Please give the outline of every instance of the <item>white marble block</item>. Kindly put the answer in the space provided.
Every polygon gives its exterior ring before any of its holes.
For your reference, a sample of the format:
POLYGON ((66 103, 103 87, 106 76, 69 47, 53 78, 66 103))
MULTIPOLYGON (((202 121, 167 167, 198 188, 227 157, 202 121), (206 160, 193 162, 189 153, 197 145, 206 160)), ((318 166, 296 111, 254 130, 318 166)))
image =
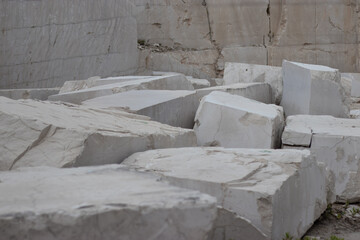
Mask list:
POLYGON ((232 147, 255 148, 276 148, 280 146, 280 142, 284 120, 282 108, 278 106, 265 104, 249 99, 227 93, 215 91, 203 98, 196 114, 194 130, 196 134, 199 146, 220 146, 229 148, 232 147))
POLYGON ((344 77, 351 79, 352 84, 351 85, 351 96, 356 97, 360 97, 360 73, 342 73, 341 76, 344 77))
POLYGON ((184 75, 176 74, 171 75, 157 76, 137 80, 133 80, 122 82, 110 84, 102 85, 76 91, 63 93, 56 95, 50 96, 48 100, 55 101, 60 101, 78 104, 86 100, 94 98, 132 90, 194 90, 194 89, 190 81, 188 81, 184 75))
POLYGON ((261 102, 266 103, 272 103, 272 91, 270 85, 266 83, 238 83, 234 84, 205 88, 196 90, 199 99, 200 99, 214 91, 220 91, 230 93, 230 94, 242 96, 251 99, 261 102))
POLYGON ((282 137, 282 141, 285 148, 290 147, 298 147, 309 148, 317 161, 326 165, 329 181, 330 179, 329 192, 329 196, 336 197, 336 201, 347 202, 358 202, 360 199, 360 144, 360 122, 356 119, 345 119, 335 118, 331 116, 318 116, 298 115, 288 117, 286 121, 286 126, 282 137))
POLYGON ((196 146, 196 138, 194 132, 188 129, 177 128, 151 121, 148 117, 131 114, 123 111, 115 110, 91 109, 81 106, 29 100, 12 100, 0 96, 0 171, 13 169, 26 166, 43 166, 64 167, 96 165, 118 163, 133 153, 150 149, 172 147, 196 146))
POLYGON ((69 169, 58 169, 46 167, 27 168, 20 171, 0 172, 0 239, 7 239, 20 240, 24 239, 33 240, 43 239, 50 240, 76 240, 147 239, 199 239, 206 240, 217 214, 216 199, 208 195, 193 191, 179 188, 160 182, 156 177, 127 170, 116 165, 109 166, 77 168, 69 169))
MULTIPOLYGON (((218 206, 229 214, 232 213, 244 219, 238 223, 244 225, 246 218, 252 227, 234 228, 237 234, 233 236, 241 236, 247 233, 254 233, 254 227, 267 236, 263 238, 251 236, 247 239, 282 239, 287 232, 298 239, 302 236, 327 207, 326 192, 326 175, 324 167, 318 165, 311 156, 309 151, 289 150, 241 149, 208 148, 184 148, 180 149, 163 149, 134 154, 122 163, 139 171, 151 172, 162 176, 162 180, 177 186, 200 191, 216 197, 218 201, 218 206)), ((224 222, 214 228, 223 228, 224 222)), ((236 221, 230 221, 235 225, 236 221)), ((225 239, 230 239, 226 235, 225 239)))
POLYGON ((251 64, 239 63, 228 62, 225 63, 224 80, 224 85, 232 84, 237 83, 249 83, 258 82, 267 83, 271 85, 272 91, 272 103, 279 104, 281 100, 282 94, 283 83, 282 82, 282 71, 281 67, 278 67, 262 65, 251 64))
POLYGON ((195 91, 188 91, 154 90, 135 90, 92 99, 83 102, 82 104, 91 107, 107 108, 124 109, 138 114, 145 115, 156 121, 176 127, 190 128, 192 129, 194 125, 194 119, 199 102, 195 91))
POLYGON ((284 60, 283 65, 283 76, 284 86, 281 104, 284 108, 285 114, 286 116, 302 114, 317 115, 331 115, 335 117, 349 117, 349 96, 346 95, 345 90, 341 83, 341 75, 338 70, 324 66, 299 63, 295 62, 291 62, 284 60))

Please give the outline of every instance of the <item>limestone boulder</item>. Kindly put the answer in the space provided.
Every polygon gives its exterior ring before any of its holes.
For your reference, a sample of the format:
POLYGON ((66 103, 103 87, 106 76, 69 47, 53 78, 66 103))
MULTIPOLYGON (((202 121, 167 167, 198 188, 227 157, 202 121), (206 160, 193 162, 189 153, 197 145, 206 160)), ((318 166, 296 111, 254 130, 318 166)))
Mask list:
POLYGON ((29 168, 18 171, 0 173, 0 223, 1 239, 23 239, 36 240, 41 239, 56 240, 66 240, 77 239, 82 240, 93 239, 97 240, 124 239, 134 240, 141 239, 199 239, 206 240, 216 217, 216 199, 208 195, 197 192, 171 186, 160 182, 156 177, 130 171, 116 165, 92 167, 69 169, 58 169, 46 167, 29 168))
POLYGON ((196 137, 192 130, 177 128, 151 121, 146 117, 115 110, 91 109, 74 105, 35 101, 31 100, 21 100, 15 101, 1 96, 0 101, 0 170, 10 170, 26 166, 36 166, 71 167, 118 163, 133 153, 150 149, 158 148, 196 146, 196 137))
POLYGON ((341 83, 341 76, 338 70, 324 66, 285 61, 283 63, 283 75, 284 87, 282 100, 281 104, 284 108, 286 116, 301 114, 320 115, 331 115, 335 117, 348 117, 349 113, 349 108, 350 98, 346 94, 345 90, 341 83))
POLYGON ((235 63, 229 62, 225 64, 224 79, 224 85, 236 83, 249 83, 258 82, 267 83, 271 85, 272 91, 272 99, 273 103, 279 104, 281 100, 282 94, 283 83, 282 82, 282 72, 281 67, 268 66, 262 65, 249 64, 241 63, 235 63))
POLYGON ((139 90, 135 91, 129 91, 92 99, 83 102, 82 104, 90 107, 124 109, 132 112, 150 117, 152 120, 178 127, 189 128, 193 129, 194 123, 194 119, 199 103, 197 96, 195 91, 180 91, 160 90, 139 90))
MULTIPOLYGON (((220 233, 235 234, 230 236, 240 236, 248 234, 257 228, 267 237, 252 237, 247 239, 282 239, 286 232, 298 238, 304 234, 327 207, 326 192, 326 174, 324 168, 318 165, 311 156, 309 151, 288 150, 238 149, 210 148, 185 148, 181 149, 166 149, 149 151, 132 155, 122 163, 139 171, 153 172, 155 174, 162 176, 162 180, 177 186, 200 191, 216 197, 220 208, 226 210, 227 217, 232 213, 243 218, 243 220, 230 220, 233 232, 226 226, 223 230, 225 220, 216 227, 220 233), (244 226, 245 222, 246 218, 253 228, 244 226)), ((230 239, 227 234, 225 239, 230 239)))
POLYGON ((329 197, 336 197, 336 201, 347 202, 358 202, 360 199, 360 191, 359 187, 360 181, 360 162, 359 158, 360 154, 360 122, 356 119, 345 119, 335 118, 331 116, 318 116, 299 115, 287 117, 286 126, 282 138, 284 148, 291 147, 299 147, 308 148, 315 157, 318 162, 326 165, 329 181, 330 179, 329 193, 329 197))
POLYGON ((228 93, 220 92, 215 91, 203 98, 201 102, 195 117, 195 123, 194 130, 196 134, 199 146, 220 146, 229 148, 233 147, 254 148, 276 148, 280 146, 280 141, 284 122, 283 111, 281 107, 274 105, 268 105, 240 96, 233 95, 228 93))
POLYGON ((60 89, 61 88, 34 88, 32 89, 0 89, 0 96, 1 96, 16 100, 21 99, 32 99, 43 100, 47 100, 50 95, 58 94, 60 89))
POLYGON ((55 95, 49 97, 49 100, 54 101, 60 101, 78 104, 86 100, 94 98, 132 90, 190 90, 194 90, 192 83, 188 81, 184 75, 178 74, 172 74, 174 75, 157 76, 135 80, 103 85, 91 87, 92 88, 82 89, 78 91, 67 92, 55 95))
POLYGON ((200 99, 214 91, 219 91, 241 96, 261 102, 266 103, 271 103, 272 101, 272 91, 270 85, 266 83, 237 83, 235 84, 225 85, 213 87, 198 89, 196 91, 199 99, 200 99))

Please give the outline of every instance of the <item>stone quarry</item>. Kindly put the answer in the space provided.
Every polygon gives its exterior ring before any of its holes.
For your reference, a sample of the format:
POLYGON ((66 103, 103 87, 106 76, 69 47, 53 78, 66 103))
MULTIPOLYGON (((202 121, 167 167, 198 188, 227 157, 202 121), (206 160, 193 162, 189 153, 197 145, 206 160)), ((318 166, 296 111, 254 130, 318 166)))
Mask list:
POLYGON ((111 239, 142 240, 314 240, 360 240, 360 57, 360 1, 281 0, 193 0, 80 0, 36 1, 2 0, 0 7, 0 240, 20 239, 33 240, 111 239))

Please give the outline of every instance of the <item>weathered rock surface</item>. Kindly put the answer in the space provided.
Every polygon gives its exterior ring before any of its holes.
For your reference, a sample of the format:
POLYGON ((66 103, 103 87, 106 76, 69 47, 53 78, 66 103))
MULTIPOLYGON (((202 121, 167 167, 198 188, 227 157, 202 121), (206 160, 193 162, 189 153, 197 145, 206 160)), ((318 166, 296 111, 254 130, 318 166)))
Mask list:
MULTIPOLYGON (((319 166, 310 156, 310 151, 284 150, 225 149, 221 148, 184 148, 182 149, 166 149, 134 154, 122 163, 140 171, 152 172, 161 176, 163 180, 177 186, 198 190, 216 197, 218 201, 218 205, 228 211, 249 220, 251 224, 259 229, 271 239, 282 239, 287 232, 296 237, 301 237, 326 208, 327 204, 326 197, 326 178, 324 168, 319 166)), ((253 230, 247 227, 235 230, 238 235, 232 236, 239 236, 253 230)))
POLYGON ((210 82, 206 79, 202 79, 194 78, 190 76, 187 76, 187 78, 192 84, 194 88, 195 89, 199 89, 206 88, 211 86, 210 82))
POLYGON ((280 67, 267 66, 261 65, 250 64, 236 63, 225 63, 224 82, 225 85, 242 82, 243 83, 261 82, 270 84, 272 88, 272 92, 273 96, 272 101, 277 104, 281 102, 283 84, 282 81, 282 71, 280 67))
POLYGON ((289 117, 286 119, 286 126, 282 137, 282 141, 285 147, 290 146, 296 146, 309 148, 317 161, 325 164, 328 172, 328 177, 331 181, 330 190, 335 194, 338 201, 345 201, 356 202, 360 200, 360 192, 359 188, 360 180, 360 159, 359 161, 360 151, 359 147, 360 141, 360 123, 355 119, 341 119, 330 116, 316 116, 298 115, 289 117))
POLYGON ((86 100, 94 98, 132 90, 146 90, 144 89, 153 90, 194 90, 192 83, 188 81, 184 75, 178 74, 171 75, 161 76, 156 76, 148 78, 141 79, 128 81, 117 83, 102 85, 98 86, 71 92, 67 92, 60 94, 54 95, 49 97, 49 100, 54 101, 60 101, 73 103, 78 104, 86 100))
POLYGON ((84 79, 94 76, 119 76, 133 73, 137 70, 138 60, 136 19, 132 16, 133 4, 126 0, 92 0, 85 2, 76 2, 72 0, 50 1, 35 1, 5 0, 0 2, 0 27, 1 31, 0 44, 1 53, 0 64, 0 88, 40 88, 61 87, 66 80, 77 79, 84 79))
POLYGON ((110 166, 92 167, 69 169, 57 169, 45 167, 26 169, 19 171, 0 173, 0 233, 0 239, 68 239, 130 239, 202 239, 206 239, 216 217, 216 199, 210 196, 196 192, 175 187, 162 183, 155 177, 130 171, 115 165, 110 166))
POLYGON ((331 115, 335 117, 348 117, 349 111, 350 98, 345 94, 345 90, 341 83, 341 79, 339 71, 325 66, 305 64, 301 63, 291 62, 285 60, 283 64, 283 80, 284 84, 283 95, 281 104, 284 108, 286 116, 300 114, 323 115, 331 115))
POLYGON ((220 146, 229 148, 232 147, 255 148, 275 148, 280 146, 280 141, 284 122, 283 111, 281 107, 274 105, 268 105, 249 99, 243 97, 221 92, 215 91, 203 98, 196 114, 194 130, 197 137, 198 144, 202 146, 220 146))
POLYGON ((73 105, 67 105, 29 100, 17 101, 0 97, 0 170, 9 170, 26 166, 38 166, 69 167, 118 163, 133 153, 150 149, 158 148, 196 146, 196 138, 193 131, 172 127, 151 121, 146 117, 132 114, 121 111, 111 110, 90 109, 73 105))
POLYGON ((37 89, 0 89, 0 96, 1 96, 16 100, 21 99, 32 99, 43 100, 47 100, 50 95, 53 95, 59 93, 60 88, 39 88, 37 89))
POLYGON ((190 128, 192 129, 194 125, 194 119, 199 103, 197 96, 195 91, 178 91, 156 90, 138 90, 134 91, 130 91, 92 99, 83 102, 82 104, 90 107, 124 109, 132 112, 150 117, 152 120, 177 127, 190 128))
POLYGON ((351 87, 351 96, 356 97, 360 97, 360 73, 342 73, 341 76, 344 77, 351 79, 352 84, 351 87))
POLYGON ((230 93, 230 94, 242 96, 251 99, 261 102, 266 103, 271 103, 272 101, 272 91, 270 85, 265 83, 236 83, 238 84, 233 84, 213 87, 205 88, 196 90, 199 99, 200 99, 214 91, 218 91, 230 93))

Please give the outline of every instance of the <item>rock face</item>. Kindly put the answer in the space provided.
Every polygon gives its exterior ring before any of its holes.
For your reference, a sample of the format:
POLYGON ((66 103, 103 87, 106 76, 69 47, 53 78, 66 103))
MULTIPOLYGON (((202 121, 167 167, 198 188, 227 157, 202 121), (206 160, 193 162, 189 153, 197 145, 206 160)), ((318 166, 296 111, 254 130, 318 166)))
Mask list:
POLYGON ((60 101, 78 104, 86 100, 94 98, 132 90, 142 90, 146 89, 159 90, 194 90, 192 84, 188 81, 184 75, 178 74, 172 74, 174 75, 159 76, 155 76, 150 78, 146 77, 143 79, 134 80, 116 83, 103 85, 98 86, 84 89, 77 91, 61 93, 56 95, 50 96, 48 100, 55 101, 60 101))
POLYGON ((147 116, 156 121, 176 127, 190 128, 192 129, 194 125, 194 119, 199 102, 195 91, 178 91, 156 90, 140 90, 136 91, 130 91, 97 98, 91 99, 84 102, 82 104, 90 107, 103 108, 112 108, 125 109, 135 113, 147 116))
POLYGON ((300 114, 323 115, 331 115, 335 117, 348 117, 349 113, 349 96, 347 96, 341 83, 341 79, 339 71, 325 66, 305 64, 286 61, 283 62, 283 78, 284 84, 283 95, 281 104, 284 108, 286 116, 300 114))
POLYGON ((200 99, 214 91, 218 91, 230 93, 230 94, 242 96, 251 99, 261 102, 266 103, 271 103, 272 101, 272 91, 270 85, 265 83, 236 83, 238 84, 234 84, 205 88, 196 90, 199 99, 200 99))
POLYGON ((196 146, 196 138, 193 131, 172 127, 148 120, 148 118, 116 110, 93 110, 81 107, 28 100, 16 101, 0 97, 0 157, 0 170, 9 170, 26 166, 42 166, 65 167, 95 165, 114 163, 118 163, 133 153, 150 149, 158 148, 196 146))
POLYGON ((50 95, 58 94, 60 89, 61 88, 41 88, 37 89, 7 89, 1 90, 0 88, 0 96, 6 97, 9 98, 16 100, 21 99, 32 99, 43 100, 47 100, 50 95))
POLYGON ((0 173, 0 223, 1 239, 51 239, 77 239, 81 240, 90 239, 179 239, 206 239, 216 217, 216 199, 201 193, 170 186, 160 182, 155 177, 126 170, 118 166, 112 165, 111 166, 93 167, 71 169, 39 168, 30 168, 20 171, 0 173))
POLYGON ((329 178, 331 182, 330 191, 334 191, 337 201, 359 202, 360 198, 360 192, 359 188, 360 178, 360 160, 359 162, 360 151, 359 147, 360 141, 360 125, 357 119, 341 119, 328 116, 313 116, 299 115, 286 118, 286 126, 282 137, 283 147, 293 146, 309 148, 317 161, 325 164, 327 168, 329 178))
POLYGON ((262 65, 246 64, 238 63, 225 63, 224 81, 224 85, 226 85, 240 82, 245 83, 258 82, 267 83, 271 85, 273 97, 272 99, 273 103, 279 104, 281 100, 282 94, 283 83, 282 82, 282 69, 279 67, 268 66, 262 65))
POLYGON ((39 88, 60 87, 66 80, 79 79, 85 79, 92 76, 116 76, 134 73, 137 69, 138 63, 137 38, 136 20, 132 15, 133 5, 127 0, 93 0, 79 3, 71 0, 49 1, 37 1, 5 0, 0 2, 0 27, 1 31, 0 44, 1 48, 0 69, 0 88, 39 88))
MULTIPOLYGON (((326 197, 326 183, 325 170, 316 163, 310 156, 309 151, 286 150, 262 150, 240 149, 206 148, 186 148, 182 149, 168 149, 149 151, 142 153, 136 153, 121 163, 141 171, 149 171, 162 176, 163 180, 175 185, 200 191, 216 197, 219 205, 228 211, 249 220, 252 225, 259 229, 271 239, 282 239, 286 232, 296 237, 301 237, 326 208, 327 204, 326 197)), ((247 228, 242 228, 237 236, 242 236, 241 231, 246 233, 247 228)))
POLYGON ((249 148, 275 148, 280 146, 280 139, 284 120, 282 108, 275 105, 268 105, 239 96, 229 94, 215 91, 203 98, 196 114, 194 131, 195 131, 199 145, 204 146, 240 147, 249 148))

